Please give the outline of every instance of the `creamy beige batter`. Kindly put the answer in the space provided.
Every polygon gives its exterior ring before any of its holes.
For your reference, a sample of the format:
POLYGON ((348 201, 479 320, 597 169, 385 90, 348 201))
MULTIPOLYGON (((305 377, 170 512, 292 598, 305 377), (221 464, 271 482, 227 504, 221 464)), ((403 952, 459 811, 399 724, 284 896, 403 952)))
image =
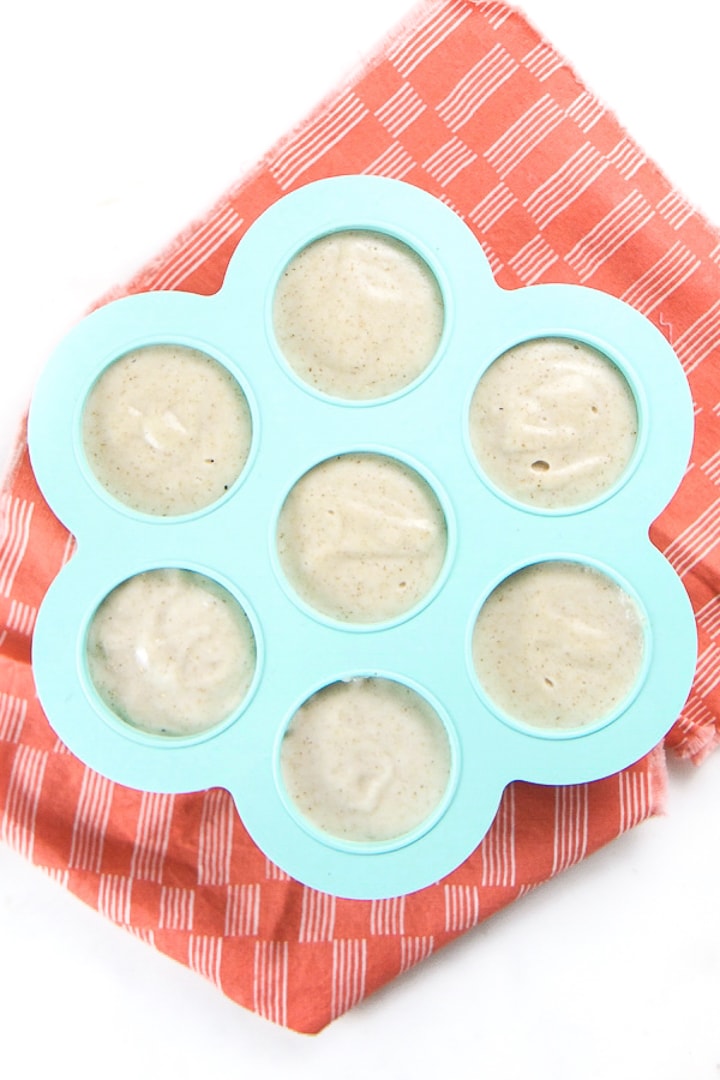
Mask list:
POLYGON ((637 442, 638 420, 634 396, 623 374, 603 354, 584 344, 560 338, 531 340, 510 350, 493 363, 481 379, 472 400, 469 419, 471 443, 479 463, 487 475, 502 491, 522 502, 544 508, 565 508, 584 504, 607 492, 625 472, 637 442))
POLYGON ((221 497, 237 479, 247 459, 251 440, 251 420, 247 401, 238 383, 221 364, 198 350, 167 344, 136 349, 116 361, 101 375, 88 396, 83 415, 83 441, 88 463, 102 486, 117 499, 134 510, 158 516, 179 515, 201 510, 221 497))
POLYGON ((149 732, 178 736, 202 732, 224 721, 237 709, 246 694, 254 675, 256 656, 254 636, 244 611, 227 591, 201 574, 177 569, 159 569, 136 575, 114 589, 99 607, 89 628, 86 651, 89 676, 103 700, 122 720, 149 732))
POLYGON ((574 562, 550 561, 529 566, 508 578, 496 588, 485 603, 476 622, 472 644, 473 659, 478 678, 489 698, 512 718, 540 728, 561 730, 583 727, 607 717, 631 693, 640 672, 644 649, 644 619, 633 599, 608 576, 592 568, 574 562))
POLYGON ((433 708, 414 691, 394 681, 378 678, 362 678, 331 684, 307 700, 291 721, 281 746, 281 770, 286 789, 297 810, 316 827, 337 838, 353 841, 383 841, 400 837, 419 826, 436 810, 445 795, 451 771, 451 750, 445 727, 433 708))
POLYGON ((410 610, 430 592, 442 568, 446 552, 447 538, 444 514, 432 490, 414 470, 387 456, 369 454, 347 454, 325 461, 304 475, 290 492, 280 514, 277 532, 278 557, 289 581, 301 598, 316 610, 344 622, 370 623, 393 619, 410 610))
POLYGON ((278 284, 274 299, 274 329, 281 352, 300 378, 325 394, 346 399, 374 399, 397 392, 417 378, 434 358, 442 334, 444 315, 442 296, 433 273, 411 248, 391 237, 377 232, 348 230, 332 233, 308 245, 289 263, 278 284))

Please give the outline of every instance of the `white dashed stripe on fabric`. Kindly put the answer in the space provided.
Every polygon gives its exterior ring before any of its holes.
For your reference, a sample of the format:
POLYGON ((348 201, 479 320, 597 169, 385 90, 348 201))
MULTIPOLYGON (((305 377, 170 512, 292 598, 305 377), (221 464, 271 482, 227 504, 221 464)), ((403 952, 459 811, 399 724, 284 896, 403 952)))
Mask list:
POLYGON ((371 901, 370 922, 370 934, 375 935, 404 935, 405 919, 405 896, 371 901))
POLYGON ((188 965, 190 969, 203 976, 217 986, 221 988, 221 966, 223 941, 221 937, 206 935, 194 935, 190 934, 188 942, 188 965))
POLYGON ((679 576, 683 577, 699 563, 720 541, 720 497, 711 504, 666 547, 664 554, 679 576))
POLYGON ((26 552, 30 536, 30 527, 34 510, 34 503, 6 493, 0 493, 0 596, 10 597, 18 571, 26 552))
POLYGON ((90 769, 84 769, 81 787, 76 805, 68 864, 71 869, 87 870, 100 873, 105 841, 113 794, 113 785, 111 781, 90 769))
POLYGON ((253 1007, 256 1012, 267 1019, 284 1026, 287 1022, 288 986, 288 964, 289 954, 287 942, 260 941, 255 943, 253 974, 253 1007))
POLYGON ((478 155, 473 151, 460 139, 455 137, 440 147, 428 158, 422 163, 422 167, 442 185, 446 185, 450 183, 466 168, 476 160, 478 155))
POLYGON ((649 783, 647 775, 643 772, 626 770, 618 774, 619 814, 619 832, 621 833, 637 825, 648 816, 650 797, 649 783))
POLYGON ((481 233, 489 231, 518 201, 516 196, 502 181, 492 189, 467 215, 468 222, 481 233))
POLYGON ((505 131, 485 152, 485 159, 504 180, 527 156, 563 122, 565 115, 561 107, 547 94, 536 102, 505 131))
POLYGON ((673 341, 673 346, 679 357, 686 375, 691 374, 711 353, 720 348, 720 298, 713 305, 681 334, 673 341))
POLYGON ((270 171, 282 189, 287 189, 307 169, 339 142, 366 117, 369 111, 365 105, 351 92, 347 92, 340 99, 335 106, 312 123, 309 128, 270 164, 270 171))
POLYGON ((658 260, 644 272, 620 298, 643 314, 648 316, 678 288, 688 280, 701 265, 701 260, 681 243, 677 242, 660 256, 658 260))
POLYGON ((633 141, 625 136, 608 154, 608 159, 622 177, 627 180, 632 179, 638 171, 646 162, 646 158, 633 141))
POLYGON ((572 785, 555 789, 555 810, 554 843, 552 873, 555 874, 580 861, 587 854, 589 805, 588 800, 588 790, 586 785, 572 785))
POLYGON ((253 937, 259 933, 261 908, 261 887, 259 883, 253 884, 235 884, 228 887, 226 897, 225 924, 224 929, 226 936, 236 936, 253 937))
POLYGON ((720 732, 717 725, 717 716, 702 698, 693 695, 686 704, 677 724, 683 739, 687 741, 691 747, 711 745, 714 740, 720 732), (710 739, 706 741, 705 734, 710 734, 710 739))
POLYGON ((100 876, 98 891, 98 911, 111 921, 121 925, 129 925, 131 921, 131 909, 132 879, 124 875, 110 874, 104 874, 100 876))
POLYGON ((399 89, 381 106, 375 110, 375 116, 386 128, 393 138, 397 138, 415 121, 426 111, 427 105, 414 88, 407 83, 403 83, 399 89))
POLYGON ((577 126, 582 132, 587 133, 600 121, 605 114, 605 110, 599 101, 589 92, 584 91, 574 100, 568 108, 566 114, 577 126))
POLYGON ((12 631, 26 637, 31 637, 35 624, 37 616, 37 608, 22 602, 14 598, 11 602, 6 625, 8 630, 12 631))
POLYGON ((12 743, 18 742, 26 719, 28 703, 26 699, 4 692, 0 692, 0 741, 12 743))
POLYGON ((393 179, 402 180, 417 166, 413 157, 398 143, 393 143, 376 159, 362 171, 366 174, 383 176, 393 179))
POLYGON ((203 799, 200 824, 198 851, 198 884, 203 885, 227 885, 230 880, 233 829, 235 814, 234 805, 230 796, 225 790, 218 788, 207 792, 203 799))
POLYGON ((445 911, 445 931, 449 933, 460 933, 476 925, 480 917, 480 901, 478 885, 460 885, 448 884, 443 887, 445 911))
MULTIPOLYGON (((696 612, 696 619, 700 627, 707 633, 712 636, 717 636, 720 632, 720 594, 716 594, 704 605, 696 612)), ((720 450, 713 456, 716 458, 720 457, 720 450)))
POLYGON ((32 860, 34 845, 35 823, 38 804, 48 757, 47 752, 28 746, 19 746, 13 760, 3 816, 0 822, 0 839, 27 859, 32 860))
POLYGON ((700 470, 715 484, 720 484, 720 449, 719 449, 700 466, 700 470))
POLYGON ((714 691, 720 682, 720 648, 715 642, 711 642, 698 656, 693 687, 695 694, 706 697, 714 691))
POLYGON ((444 5, 430 13, 426 19, 419 22, 409 36, 390 48, 387 54, 397 71, 403 76, 407 76, 463 22, 471 15, 471 8, 461 0, 444 5))
POLYGON ((475 4, 492 28, 496 30, 500 28, 505 21, 510 17, 511 11, 507 4, 498 0, 469 0, 475 4))
POLYGON ((681 228, 692 216, 694 211, 692 207, 678 191, 672 191, 658 201, 657 206, 658 211, 664 219, 675 229, 681 228))
POLYGON ((633 190, 610 211, 577 242, 565 257, 568 264, 577 272, 581 282, 585 282, 593 276, 608 259, 612 256, 649 222, 654 215, 654 211, 639 191, 633 190))
POLYGON ((155 933, 153 929, 126 925, 124 929, 134 937, 146 944, 155 947, 156 945, 155 933))
POLYGON ((586 143, 568 158, 559 169, 538 186, 530 197, 524 203, 526 209, 533 217, 539 228, 545 228, 557 217, 577 200, 602 174, 608 166, 608 162, 592 144, 586 143))
POLYGON ((160 896, 158 928, 168 930, 192 931, 194 919, 195 891, 190 888, 164 886, 161 890, 160 896))
POLYGON ((451 132, 456 132, 462 128, 488 100, 518 69, 518 62, 498 43, 457 82, 450 93, 436 107, 437 113, 451 132))
POLYGON ((482 863, 481 884, 485 887, 513 887, 516 883, 515 821, 516 805, 515 788, 508 786, 505 790, 499 809, 493 822, 481 845, 482 863))
POLYGON ((217 210, 203 224, 172 256, 164 267, 155 276, 150 278, 149 283, 154 290, 170 290, 178 287, 232 236, 242 228, 243 220, 231 206, 223 206, 217 210))
POLYGON ((367 966, 367 941, 363 939, 343 939, 333 941, 331 997, 331 1014, 333 1019, 341 1015, 364 998, 366 990, 367 966))
POLYGON ((174 796, 148 792, 144 792, 142 795, 131 862, 131 874, 139 879, 161 883, 163 876, 164 863, 168 847, 174 804, 174 796))
POLYGON ((277 881, 290 881, 290 876, 284 871, 269 859, 265 858, 265 876, 266 880, 277 881))
POLYGON ((423 936, 403 937, 400 942, 401 954, 400 971, 405 972, 430 956, 434 949, 434 936, 423 936))
POLYGON ((531 285, 537 282, 555 263, 559 261, 559 257, 554 249, 543 236, 538 235, 520 249, 513 257, 509 259, 507 264, 517 275, 524 285, 531 285))
POLYGON ((488 262, 493 275, 497 278, 504 268, 504 265, 497 253, 486 241, 481 238, 480 243, 488 262))
POLYGON ((334 935, 336 912, 336 900, 334 896, 305 887, 302 894, 301 917, 298 939, 301 943, 331 941, 334 935))
POLYGON ((541 82, 545 81, 564 65, 561 57, 551 46, 544 42, 539 42, 533 49, 522 58, 522 64, 529 71, 541 82))

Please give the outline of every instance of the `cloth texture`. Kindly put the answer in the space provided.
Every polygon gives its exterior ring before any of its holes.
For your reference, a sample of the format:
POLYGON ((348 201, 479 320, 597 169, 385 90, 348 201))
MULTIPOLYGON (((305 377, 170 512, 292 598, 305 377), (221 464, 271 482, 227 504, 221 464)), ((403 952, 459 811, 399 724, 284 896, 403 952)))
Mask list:
POLYGON ((221 285, 230 254, 254 219, 280 196, 315 179, 349 173, 377 174, 404 180, 437 196, 465 220, 481 242, 499 284, 508 289, 548 282, 578 283, 607 291, 633 305, 664 332, 680 358, 695 400, 696 436, 690 465, 675 498, 651 528, 651 538, 681 576, 695 608, 699 635, 699 659, 691 696, 664 743, 632 767, 595 783, 555 788, 516 782, 507 789, 491 831, 468 860, 440 883, 404 897, 377 901, 346 901, 303 887, 274 866, 250 841, 228 793, 219 789, 174 796, 131 791, 86 769, 54 735, 35 697, 30 657, 34 618, 48 585, 74 551, 74 541, 50 512, 36 487, 23 434, 0 500, 0 838, 99 912, 216 984, 230 998, 263 1017, 300 1032, 316 1033, 365 997, 514 900, 664 808, 667 753, 700 763, 720 739, 720 235, 683 198, 519 10, 500 1, 432 0, 420 4, 357 71, 196 222, 129 282, 98 303, 129 293, 176 288, 209 295, 221 285))

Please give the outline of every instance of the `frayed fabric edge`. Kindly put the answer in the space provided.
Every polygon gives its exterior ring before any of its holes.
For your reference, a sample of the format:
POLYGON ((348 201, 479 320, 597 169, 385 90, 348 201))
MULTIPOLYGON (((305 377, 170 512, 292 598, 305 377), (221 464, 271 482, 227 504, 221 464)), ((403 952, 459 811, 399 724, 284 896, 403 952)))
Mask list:
POLYGON ((715 751, 720 747, 720 730, 717 725, 717 720, 712 725, 708 724, 701 727, 694 726, 692 731, 683 734, 682 742, 670 749, 676 760, 689 762, 698 767, 715 751))
POLYGON ((10 493, 14 485, 27 444, 27 431, 28 415, 27 410, 18 422, 12 451, 9 458, 4 467, 3 473, 0 477, 0 495, 5 495, 10 493))
POLYGON ((650 798, 649 803, 650 816, 663 816, 667 815, 668 793, 668 774, 667 753, 663 744, 659 744, 647 757, 649 771, 648 776, 650 798))

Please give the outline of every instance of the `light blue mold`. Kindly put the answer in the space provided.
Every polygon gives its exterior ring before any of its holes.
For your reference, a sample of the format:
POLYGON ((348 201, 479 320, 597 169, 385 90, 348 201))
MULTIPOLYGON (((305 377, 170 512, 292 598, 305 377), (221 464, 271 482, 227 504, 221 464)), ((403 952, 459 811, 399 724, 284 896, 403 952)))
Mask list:
POLYGON ((136 295, 107 305, 87 317, 61 342, 39 382, 30 413, 29 440, 33 468, 48 503, 79 543, 76 552, 51 585, 38 616, 32 660, 40 699, 57 734, 83 762, 115 781, 139 789, 180 793, 220 786, 230 790, 247 830, 267 856, 294 877, 314 888, 353 898, 378 898, 411 892, 439 880, 472 853, 491 825, 505 786, 517 779, 543 784, 574 784, 601 778, 632 764, 661 741, 684 705, 697 659, 695 621, 683 584, 648 538, 649 525, 673 496, 687 464, 694 429, 688 384, 672 348, 648 320, 611 296, 584 287, 548 284, 505 292, 496 285, 480 245, 465 224, 439 200, 408 184, 375 177, 349 176, 315 182, 281 199, 256 221, 239 243, 219 293, 209 297, 173 292, 136 295), (575 560, 601 568, 634 596, 646 622, 646 660, 634 691, 617 713, 589 729, 547 734, 503 719, 485 698, 472 667, 469 638, 482 602, 496 584, 523 565, 554 558, 575 560), (376 451, 407 462, 429 481, 446 513, 449 543, 445 567, 435 591, 416 609, 389 625, 352 627, 309 613, 284 582, 275 551, 275 525, 284 497, 303 473, 329 456, 358 451, 376 451), (246 394, 252 414, 254 445, 239 482, 212 508, 184 518, 161 519, 135 514, 100 489, 83 457, 79 422, 87 394, 104 367, 128 351, 152 343, 188 344, 216 358, 233 372, 246 394), (413 247, 435 273, 445 304, 445 329, 435 360, 410 388, 380 401, 340 402, 313 391, 289 370, 274 341, 271 312, 275 284, 287 263, 308 241, 345 228, 379 230, 413 247), (470 398, 483 371, 510 346, 543 336, 566 336, 591 344, 615 362, 635 392, 640 424, 637 450, 620 483, 600 500, 572 510, 543 512, 514 503, 486 482, 470 448, 467 425, 470 398), (422 828, 392 844, 344 844, 311 829, 288 804, 279 775, 279 747, 286 725, 303 700, 326 684, 354 675, 387 675, 426 695, 446 723, 453 753, 453 774, 445 802, 422 828), (209 734, 180 738, 146 735, 112 716, 92 688, 86 669, 85 636, 96 607, 117 584, 144 570, 171 566, 195 569, 215 579, 237 597, 252 623, 258 647, 256 679, 238 713, 209 734))

